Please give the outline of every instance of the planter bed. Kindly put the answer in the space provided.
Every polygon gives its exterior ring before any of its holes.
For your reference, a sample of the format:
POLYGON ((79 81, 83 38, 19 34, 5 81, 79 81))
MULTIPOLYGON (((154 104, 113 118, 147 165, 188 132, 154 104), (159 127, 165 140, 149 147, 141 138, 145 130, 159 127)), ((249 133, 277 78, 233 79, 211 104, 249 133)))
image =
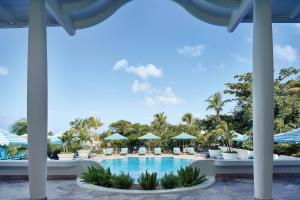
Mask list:
POLYGON ((190 191, 202 189, 209 187, 215 182, 215 177, 211 176, 206 176, 207 180, 200 184, 194 186, 188 187, 180 187, 173 189, 164 189, 159 185, 156 190, 143 190, 138 184, 134 184, 131 188, 132 189, 121 189, 104 187, 87 183, 83 182, 82 179, 77 178, 77 184, 81 187, 89 189, 91 189, 103 192, 108 192, 122 194, 160 194, 177 193, 186 191, 190 191))

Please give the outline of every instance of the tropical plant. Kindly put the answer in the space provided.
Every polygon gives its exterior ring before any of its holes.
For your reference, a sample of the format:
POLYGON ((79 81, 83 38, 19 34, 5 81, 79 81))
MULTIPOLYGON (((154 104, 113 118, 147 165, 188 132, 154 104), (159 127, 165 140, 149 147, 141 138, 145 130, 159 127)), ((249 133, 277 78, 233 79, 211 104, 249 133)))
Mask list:
POLYGON ((130 173, 126 174, 123 172, 122 171, 120 175, 113 175, 111 178, 112 185, 114 188, 123 189, 130 189, 134 182, 134 179, 128 174, 130 173))
POLYGON ((53 144, 49 142, 48 141, 47 148, 47 156, 51 159, 59 160, 58 159, 58 155, 56 154, 60 154, 58 153, 63 152, 63 148, 62 145, 58 144, 53 144))
POLYGON ((74 134, 76 134, 74 129, 70 129, 66 131, 65 131, 60 138, 63 144, 63 152, 66 153, 70 153, 74 150, 74 146, 76 146, 76 141, 77 143, 76 135, 74 134))
POLYGON ((186 123, 187 126, 192 126, 193 122, 193 117, 192 113, 185 113, 182 118, 182 121, 186 123))
POLYGON ((187 166, 184 168, 182 167, 178 170, 177 171, 179 177, 179 181, 180 185, 184 187, 188 187, 196 185, 201 183, 208 179, 203 175, 200 175, 200 169, 197 168, 193 168, 192 166, 187 166))
POLYGON ((24 152, 26 149, 26 147, 22 146, 12 145, 8 145, 6 148, 6 150, 8 157, 12 158, 17 155, 24 152))
POLYGON ((92 129, 92 128, 96 130, 102 126, 103 124, 100 119, 97 118, 93 116, 90 117, 86 119, 88 128, 91 129, 92 129))
POLYGON ((229 100, 224 100, 223 102, 222 97, 222 96, 221 92, 218 92, 214 94, 207 99, 206 102, 208 102, 208 105, 206 110, 215 110, 216 114, 216 116, 219 116, 224 106, 229 100))
POLYGON ((19 136, 22 135, 27 134, 27 120, 25 119, 21 119, 17 121, 12 124, 10 128, 10 132, 19 136))
POLYGON ((159 134, 157 135, 162 136, 167 132, 168 128, 167 117, 165 113, 163 112, 159 112, 154 115, 154 119, 151 123, 152 128, 154 133, 159 134))
POLYGON ((167 174, 166 172, 165 174, 160 180, 160 184, 161 184, 163 188, 167 189, 171 189, 175 188, 179 186, 179 177, 171 172, 172 173, 167 174))
POLYGON ((213 150, 217 150, 219 149, 218 146, 219 142, 218 140, 220 136, 221 135, 219 131, 214 129, 215 130, 212 130, 208 132, 206 132, 203 139, 204 139, 204 143, 209 149, 213 150))
POLYGON ((146 171, 146 172, 141 174, 138 178, 138 182, 141 187, 145 190, 155 190, 157 186, 159 183, 159 181, 157 177, 157 173, 156 172, 150 173, 149 174, 147 170, 146 171))
POLYGON ((82 174, 81 178, 84 182, 88 183, 105 187, 112 187, 112 183, 111 181, 112 175, 109 168, 107 169, 105 169, 101 167, 96 167, 90 166, 92 167, 88 167, 87 171, 82 174))
POLYGON ((227 123, 223 121, 221 121, 221 122, 217 127, 216 131, 221 135, 221 138, 224 142, 227 147, 227 151, 224 153, 236 153, 236 152, 232 150, 233 144, 233 138, 234 138, 236 133, 234 131, 230 131, 227 123))

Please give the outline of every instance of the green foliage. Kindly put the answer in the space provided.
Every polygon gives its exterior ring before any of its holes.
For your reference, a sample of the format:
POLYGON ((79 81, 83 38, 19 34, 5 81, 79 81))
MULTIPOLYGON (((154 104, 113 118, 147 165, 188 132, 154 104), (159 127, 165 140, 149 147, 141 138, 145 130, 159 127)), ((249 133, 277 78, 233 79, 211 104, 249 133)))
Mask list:
POLYGON ((25 119, 21 119, 17 121, 12 124, 10 128, 11 133, 15 134, 20 136, 21 135, 27 134, 27 120, 25 119))
POLYGON ((59 144, 53 144, 49 142, 48 141, 47 148, 47 156, 51 159, 59 160, 58 159, 57 153, 58 154, 63 151, 63 147, 59 144))
POLYGON ((13 145, 9 145, 5 147, 7 148, 6 149, 8 157, 12 158, 17 155, 24 152, 26 149, 27 148, 23 146, 13 145))
POLYGON ((147 170, 146 171, 146 172, 141 174, 139 178, 138 177, 138 182, 143 189, 146 190, 155 190, 157 186, 159 183, 157 176, 157 173, 156 172, 150 173, 149 174, 147 170))
POLYGON ((274 147, 274 151, 276 154, 283 155, 290 155, 295 154, 299 152, 300 152, 300 144, 282 144, 278 143, 280 144, 275 144, 274 147))
POLYGON ((209 97, 206 101, 208 104, 206 111, 207 110, 215 110, 216 114, 216 116, 219 116, 226 102, 227 104, 228 100, 224 100, 223 102, 222 97, 222 96, 221 92, 218 92, 209 97))
POLYGON ((165 174, 160 180, 160 182, 163 188, 167 189, 171 189, 175 188, 179 186, 179 177, 171 172, 172 173, 167 174, 166 172, 165 174))
POLYGON ((114 188, 123 189, 130 189, 134 182, 134 179, 128 174, 126 174, 123 172, 122 171, 120 175, 113 175, 111 178, 112 185, 114 188))
POLYGON ((182 167, 177 171, 179 178, 180 185, 184 187, 188 187, 196 185, 201 183, 208 179, 204 176, 200 176, 200 169, 197 168, 193 168, 192 166, 188 166, 184 168, 182 167))
POLYGON ((88 169, 87 171, 83 173, 81 177, 84 182, 88 183, 105 187, 112 187, 112 183, 111 181, 112 175, 109 168, 107 169, 105 169, 101 167, 95 167, 91 166, 93 167, 88 167, 88 169))

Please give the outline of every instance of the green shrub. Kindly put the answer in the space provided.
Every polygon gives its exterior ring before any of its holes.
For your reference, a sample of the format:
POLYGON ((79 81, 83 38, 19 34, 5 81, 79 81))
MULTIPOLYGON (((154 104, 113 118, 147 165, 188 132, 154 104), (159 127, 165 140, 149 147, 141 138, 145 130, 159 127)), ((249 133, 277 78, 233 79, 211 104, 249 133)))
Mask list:
POLYGON ((141 174, 139 178, 138 177, 138 182, 140 185, 144 190, 155 190, 157 185, 159 184, 159 182, 157 178, 157 173, 153 172, 155 173, 148 173, 146 169, 146 172, 141 174))
POLYGON ((300 158, 300 152, 298 152, 292 155, 294 157, 300 158))
POLYGON ((109 168, 107 169, 105 169, 101 167, 95 167, 91 166, 93 167, 88 167, 88 170, 82 174, 81 178, 82 178, 84 182, 88 183, 105 187, 112 187, 112 184, 111 179, 112 175, 109 168))
POLYGON ((126 174, 123 172, 122 171, 120 175, 114 175, 111 177, 111 181, 114 188, 123 189, 127 189, 131 188, 132 184, 133 186, 134 180, 129 174, 130 173, 126 174))
POLYGON ((167 189, 171 189, 175 188, 179 186, 179 177, 171 172, 172 173, 167 174, 166 172, 165 174, 160 180, 160 182, 163 188, 167 189))
POLYGON ((177 172, 179 177, 179 181, 180 185, 184 187, 188 187, 196 185, 201 183, 206 180, 207 180, 205 176, 200 176, 200 169, 196 168, 193 168, 192 166, 188 166, 184 168, 181 167, 177 172))

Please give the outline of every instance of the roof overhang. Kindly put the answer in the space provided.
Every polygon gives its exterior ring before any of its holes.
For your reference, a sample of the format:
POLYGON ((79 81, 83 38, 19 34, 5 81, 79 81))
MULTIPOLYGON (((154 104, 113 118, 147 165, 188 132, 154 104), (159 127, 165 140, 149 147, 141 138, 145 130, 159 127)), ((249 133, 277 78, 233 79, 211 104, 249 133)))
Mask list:
MULTIPOLYGON (((90 27, 102 22, 108 18, 124 5, 133 0, 46 0, 47 16, 47 26, 62 26, 69 35, 74 35, 76 30, 90 27)), ((198 19, 211 24, 227 27, 228 31, 231 32, 241 23, 251 23, 253 19, 253 14, 252 10, 253 0, 172 0, 181 6, 192 15, 198 19)), ((29 0, 0 0, 0 28, 10 28, 27 27, 28 23, 28 18, 29 0)), ((300 22, 300 0, 272 0, 272 17, 274 23, 296 23, 300 22)))

